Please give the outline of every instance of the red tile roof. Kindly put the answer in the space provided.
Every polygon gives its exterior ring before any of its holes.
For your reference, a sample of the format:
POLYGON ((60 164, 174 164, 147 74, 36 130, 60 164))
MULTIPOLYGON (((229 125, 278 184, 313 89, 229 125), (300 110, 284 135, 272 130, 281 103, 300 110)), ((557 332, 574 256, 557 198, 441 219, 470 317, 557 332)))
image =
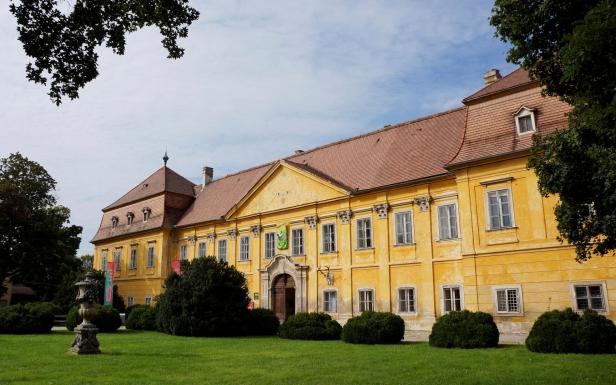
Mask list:
POLYGON ((526 70, 520 67, 498 80, 482 88, 473 94, 463 99, 463 103, 465 103, 504 91, 512 88, 519 87, 529 84, 536 83, 536 81, 532 80, 526 70))

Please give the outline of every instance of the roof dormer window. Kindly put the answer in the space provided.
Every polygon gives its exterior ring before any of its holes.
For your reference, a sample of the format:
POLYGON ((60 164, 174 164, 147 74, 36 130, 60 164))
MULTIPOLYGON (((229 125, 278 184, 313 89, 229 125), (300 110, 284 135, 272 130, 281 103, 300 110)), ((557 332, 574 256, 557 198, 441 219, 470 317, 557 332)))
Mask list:
POLYGON ((151 209, 146 207, 147 208, 143 208, 143 221, 146 222, 149 218, 151 214, 151 209))
POLYGON ((114 216, 111 218, 112 228, 116 228, 118 224, 119 220, 118 217, 114 216))
POLYGON ((517 131, 518 135, 523 135, 535 132, 536 128, 534 109, 532 109, 522 106, 514 115, 517 131))
POLYGON ((127 224, 130 225, 133 223, 134 219, 134 213, 130 212, 129 212, 127 214, 127 224))

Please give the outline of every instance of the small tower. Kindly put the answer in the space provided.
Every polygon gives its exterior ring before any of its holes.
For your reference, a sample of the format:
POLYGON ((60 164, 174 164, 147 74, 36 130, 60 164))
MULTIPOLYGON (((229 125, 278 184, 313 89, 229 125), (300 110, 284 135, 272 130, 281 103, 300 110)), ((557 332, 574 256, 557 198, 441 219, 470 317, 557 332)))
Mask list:
POLYGON ((165 151, 165 153, 162 159, 163 159, 164 163, 165 168, 167 163, 169 159, 169 158, 167 154, 167 151, 165 151))

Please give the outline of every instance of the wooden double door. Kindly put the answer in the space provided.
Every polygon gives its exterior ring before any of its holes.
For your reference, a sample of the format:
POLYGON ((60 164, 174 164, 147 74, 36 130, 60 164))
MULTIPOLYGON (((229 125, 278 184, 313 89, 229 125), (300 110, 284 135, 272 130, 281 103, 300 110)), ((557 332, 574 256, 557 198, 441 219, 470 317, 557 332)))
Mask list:
POLYGON ((283 274, 276 277, 272 285, 272 298, 273 310, 277 317, 282 321, 295 313, 295 283, 292 277, 287 274, 283 274))

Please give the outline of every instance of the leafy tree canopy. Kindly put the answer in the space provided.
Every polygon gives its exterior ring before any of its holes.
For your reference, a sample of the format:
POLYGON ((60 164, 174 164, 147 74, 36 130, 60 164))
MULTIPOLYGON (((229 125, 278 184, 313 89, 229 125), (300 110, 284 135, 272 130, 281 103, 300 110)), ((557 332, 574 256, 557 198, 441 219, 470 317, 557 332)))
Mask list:
POLYGON ((496 27, 496 33, 502 40, 511 44, 507 59, 529 70, 530 75, 541 83, 546 94, 558 96, 572 105, 568 128, 543 137, 535 137, 529 165, 537 172, 540 190, 544 195, 559 194, 560 200, 555 210, 561 237, 576 247, 578 261, 588 260, 594 255, 612 254, 616 247, 616 0, 583 1, 579 0, 496 0, 492 11, 491 24, 496 27))
POLYGON ((81 226, 69 225, 70 212, 68 208, 56 204, 56 199, 51 193, 57 184, 42 166, 17 153, 0 159, 0 295, 6 291, 5 283, 7 278, 14 283, 23 283, 33 288, 46 301, 52 296, 64 275, 79 268, 81 264, 75 255, 80 243, 81 226))
POLYGON ((185 50, 177 45, 177 39, 186 37, 188 33, 188 26, 199 17, 199 12, 188 5, 188 0, 75 0, 74 5, 67 13, 58 8, 58 0, 12 0, 10 10, 17 20, 19 36, 26 54, 34 59, 25 67, 28 80, 45 85, 49 84, 49 96, 58 106, 62 101, 62 97, 77 98, 79 90, 98 76, 98 60, 97 47, 104 44, 120 55, 125 54, 126 34, 140 29, 146 26, 157 26, 163 38, 162 43, 167 50, 169 58, 177 59, 183 56, 185 50))

